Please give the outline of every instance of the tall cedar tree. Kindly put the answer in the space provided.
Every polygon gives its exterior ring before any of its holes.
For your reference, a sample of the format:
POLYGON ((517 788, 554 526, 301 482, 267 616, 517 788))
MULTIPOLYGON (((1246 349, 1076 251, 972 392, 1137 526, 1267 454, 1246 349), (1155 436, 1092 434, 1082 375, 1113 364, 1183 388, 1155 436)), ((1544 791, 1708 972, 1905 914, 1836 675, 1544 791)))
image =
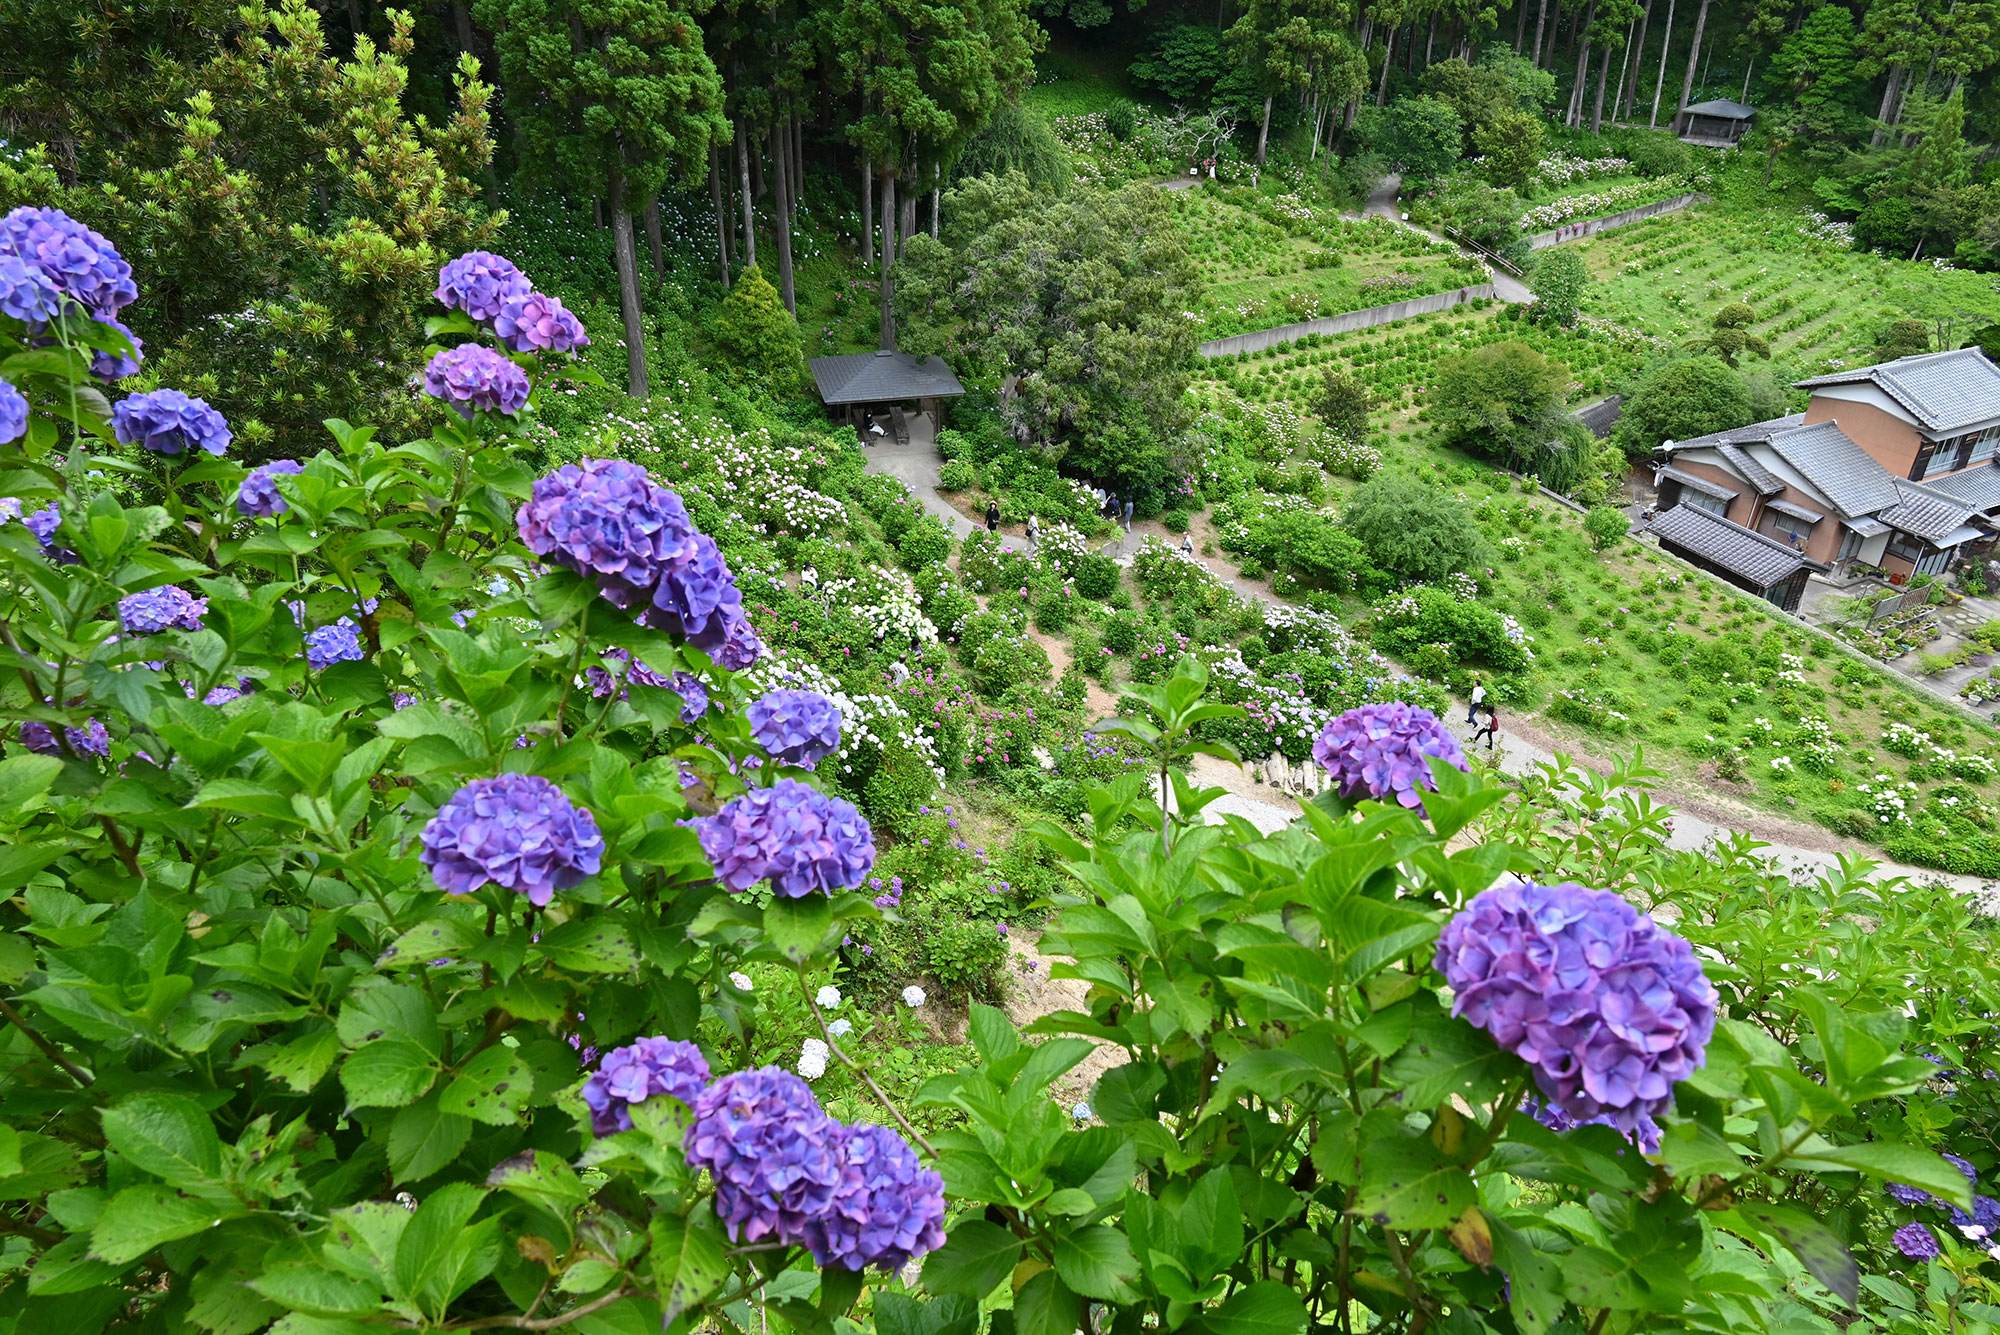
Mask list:
POLYGON ((609 200, 632 396, 645 399, 648 389, 633 208, 672 180, 691 187, 705 177, 710 146, 727 136, 721 80, 704 47, 697 18, 709 0, 478 0, 476 13, 494 34, 506 104, 535 161, 577 192, 609 200))

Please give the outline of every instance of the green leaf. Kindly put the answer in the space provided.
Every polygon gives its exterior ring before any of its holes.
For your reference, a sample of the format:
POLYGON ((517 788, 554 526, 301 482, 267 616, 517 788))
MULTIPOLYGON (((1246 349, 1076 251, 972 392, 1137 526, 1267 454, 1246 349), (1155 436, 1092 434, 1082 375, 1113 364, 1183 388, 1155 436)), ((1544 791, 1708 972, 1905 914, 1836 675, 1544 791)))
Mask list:
POLYGON ((772 946, 793 963, 805 963, 816 953, 831 931, 832 925, 831 903, 824 895, 811 894, 800 898, 774 898, 765 910, 764 927, 767 938, 772 946))
POLYGON ((1065 1285, 1081 1296, 1116 1302, 1132 1302, 1138 1297, 1131 1285, 1138 1279, 1139 1268, 1126 1236, 1117 1229, 1102 1224, 1081 1229, 1059 1239, 1055 1249, 1055 1269, 1065 1285))
POLYGON ((108 1143, 131 1164, 175 1186, 198 1186, 218 1183, 221 1173, 222 1146, 207 1111, 191 1099, 165 1094, 140 1094, 102 1112, 102 1124, 108 1143))
POLYGON ((1565 1309, 1560 1272, 1552 1259, 1535 1249, 1525 1236, 1489 1211, 1485 1213, 1492 1237, 1495 1266, 1510 1278, 1509 1308, 1519 1335, 1546 1335, 1565 1309))
POLYGON ((1361 1179, 1352 1212, 1381 1226, 1401 1229, 1446 1228, 1475 1201, 1475 1187, 1465 1167, 1446 1156, 1426 1137, 1405 1132, 1368 1144, 1362 1157, 1361 1179))
POLYGON ((983 1299, 1011 1273, 1021 1256, 1021 1242, 1014 1234, 995 1224, 979 1219, 969 1219, 960 1221, 950 1232, 944 1245, 926 1258, 922 1274, 923 1287, 932 1294, 959 1294, 975 1300, 983 1299))
POLYGON ((337 1036, 331 1028, 322 1028, 285 1043, 277 1045, 263 1045, 246 1052, 236 1065, 258 1065, 293 1092, 301 1094, 309 1092, 325 1074, 341 1051, 337 1036))
POLYGON ((473 1124, 469 1119, 440 1111, 436 1097, 432 1096, 399 1111, 391 1123, 387 1146, 389 1161, 397 1183, 419 1181, 451 1163, 469 1140, 473 1124))
POLYGON ((719 1288, 729 1272, 724 1233, 710 1202, 703 1200, 685 1221, 662 1215, 654 1217, 651 1227, 652 1250, 656 1289, 664 1297, 663 1322, 670 1323, 686 1311, 702 1303, 719 1288))
POLYGON ((1918 1187, 1951 1202, 1962 1210, 1971 1211, 1974 1202, 1971 1186, 1960 1171, 1934 1153, 1896 1142, 1875 1141, 1813 1151, 1811 1157, 1817 1166, 1829 1162, 1847 1167, 1874 1178, 1918 1187))
POLYGON ((1042 1270, 1030 1278, 1014 1296, 1015 1335, 1074 1335, 1079 1323, 1080 1306, 1077 1296, 1066 1287, 1053 1270, 1042 1270))
POLYGON ((977 1335, 979 1312, 977 1304, 961 1295, 950 1295, 925 1303, 907 1294, 888 1290, 878 1290, 874 1295, 873 1306, 877 1335, 977 1335))
POLYGON ((405 1107, 427 1092, 435 1078, 436 1070, 433 1055, 411 1039, 386 1038, 365 1044, 349 1056, 341 1068, 341 1079, 351 1107, 405 1107))
POLYGON ((91 1234, 90 1254, 97 1259, 120 1267, 145 1255, 163 1244, 198 1234, 244 1213, 242 1205, 231 1197, 219 1200, 192 1198, 162 1187, 149 1185, 127 1188, 109 1200, 100 1212, 91 1234))
POLYGON ((1259 1281, 1240 1289, 1217 1308, 1202 1314, 1202 1322, 1215 1335, 1296 1335, 1305 1328, 1307 1316, 1302 1300, 1289 1286, 1273 1281, 1259 1281))
POLYGON ((627 973, 637 968, 639 961, 637 952, 624 926, 615 920, 601 916, 574 920, 545 933, 535 949, 557 967, 574 972, 601 973, 627 973))
POLYGON ((40 1255, 28 1274, 27 1291, 32 1296, 52 1297, 85 1291, 116 1279, 122 1267, 92 1257, 87 1253, 91 1240, 88 1236, 70 1236, 40 1255))
POLYGON ((1408 1042, 1387 1067, 1389 1077, 1404 1086, 1403 1104, 1413 1110, 1433 1109, 1455 1093, 1473 1105, 1487 1103, 1498 1090, 1504 1059, 1494 1041, 1483 1031, 1438 1009, 1427 997, 1420 1002, 1408 1042))
POLYGON ((486 1178, 486 1185, 506 1190, 532 1203, 544 1205, 560 1219, 567 1219, 569 1214, 588 1200, 589 1193, 568 1163, 549 1151, 536 1149, 525 1151, 496 1165, 486 1178))
POLYGON ((369 1313, 378 1307, 382 1296, 380 1288, 373 1283, 334 1272, 318 1265, 296 1264, 274 1267, 250 1281, 249 1288, 287 1309, 327 1315, 356 1315, 369 1313))
POLYGON ((445 1088, 440 1098, 441 1109, 491 1125, 513 1125, 519 1121, 533 1092, 533 1075, 515 1049, 497 1044, 472 1058, 445 1088))
MULTIPOLYGON (((426 1197, 402 1234, 395 1254, 394 1275, 398 1289, 417 1298, 430 1312, 441 1314, 451 1298, 470 1284, 466 1272, 469 1261, 466 1239, 475 1238, 479 1230, 467 1228, 483 1201, 484 1190, 462 1181, 444 1184, 426 1197)), ((484 1221, 489 1232, 494 1221, 484 1221)))
POLYGON ((1813 1275, 1852 1309, 1857 1304, 1859 1289, 1859 1270, 1849 1248, 1823 1223, 1802 1211, 1772 1204, 1754 1203, 1739 1206, 1736 1211, 1760 1230, 1781 1238, 1813 1275))

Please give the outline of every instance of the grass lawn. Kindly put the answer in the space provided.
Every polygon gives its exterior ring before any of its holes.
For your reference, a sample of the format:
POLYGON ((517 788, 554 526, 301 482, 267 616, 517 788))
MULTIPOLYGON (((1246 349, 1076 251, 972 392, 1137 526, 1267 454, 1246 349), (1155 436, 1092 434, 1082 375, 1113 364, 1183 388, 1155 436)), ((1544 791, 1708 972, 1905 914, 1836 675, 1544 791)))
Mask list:
POLYGON ((1174 210, 1206 282, 1203 336, 1216 338, 1433 293, 1484 280, 1482 274, 1454 250, 1385 220, 1344 220, 1328 203, 1241 189, 1196 189, 1173 193, 1174 210))
POLYGON ((1854 251, 1813 236, 1811 224, 1797 211, 1713 205, 1655 218, 1578 244, 1596 281, 1585 295, 1585 309, 1638 331, 1674 341, 1698 335, 1724 303, 1749 303, 1759 316, 1751 331, 1769 339, 1781 374, 1802 376, 1869 362, 1885 326, 1899 317, 1955 318, 1961 336, 2000 317, 2000 299, 1990 276, 1854 251))

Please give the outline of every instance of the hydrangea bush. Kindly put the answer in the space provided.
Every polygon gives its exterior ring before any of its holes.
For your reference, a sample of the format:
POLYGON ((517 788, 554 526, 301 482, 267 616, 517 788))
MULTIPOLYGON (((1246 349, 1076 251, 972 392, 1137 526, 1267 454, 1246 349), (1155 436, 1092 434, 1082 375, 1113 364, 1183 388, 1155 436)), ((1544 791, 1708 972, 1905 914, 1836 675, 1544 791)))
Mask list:
MULTIPOLYGON (((0 1144, 0 1331, 196 1330, 213 1335, 360 1335, 379 1330, 749 1331, 1063 1334, 1084 1330, 1301 1335, 1307 1330, 1791 1330, 1860 1300, 1857 1261, 1959 1247, 1936 1214, 1877 1188, 1893 1182, 1983 1226, 1961 1170, 1902 1137, 1950 1121, 1934 1092, 1945 1066, 1969 1089, 1988 1065, 1969 1039, 1935 1061, 1902 1051, 1906 1023, 1880 976, 1825 1003, 1805 975, 1732 962, 1713 919, 1684 906, 1671 931, 1609 892, 1672 894, 1689 879, 1649 844, 1658 813, 1545 827, 1508 815, 1503 790, 1446 762, 1412 714, 1370 735, 1361 778, 1273 836, 1221 812, 1189 767, 1243 711, 1206 697, 1207 670, 1188 658, 1113 725, 1122 775, 1087 792, 1088 825, 1034 831, 1069 877, 1039 948, 1077 1002, 1021 1034, 998 1009, 973 1008, 968 1062, 919 1090, 930 1136, 879 1085, 815 991, 854 934, 899 907, 873 871, 876 831, 808 760, 843 707, 752 708, 783 682, 756 679, 765 651, 734 571, 668 479, 618 457, 529 469, 539 396, 575 377, 582 332, 499 255, 462 256, 439 274, 431 434, 401 441, 335 418, 324 447, 251 473, 231 456, 228 423, 165 386, 106 401, 99 358, 143 355, 113 319, 140 282, 105 237, 33 209, 0 225, 0 398, 5 689, 0 1144), (866 1121, 836 1121, 800 1078, 759 1064, 752 969, 796 988, 819 1033, 811 1067, 852 1070, 873 1101, 866 1121), (1076 1113, 1052 1088, 1102 1043, 1120 1050, 1076 1113), (1549 905, 1490 887, 1510 870, 1557 888, 1549 905), (1528 1090, 1575 1122, 1556 1132, 1525 1110, 1528 1090)), ((1333 635, 1312 617, 1272 617, 1274 653, 1333 635)), ((926 670, 893 689, 911 714, 943 701, 926 670)))

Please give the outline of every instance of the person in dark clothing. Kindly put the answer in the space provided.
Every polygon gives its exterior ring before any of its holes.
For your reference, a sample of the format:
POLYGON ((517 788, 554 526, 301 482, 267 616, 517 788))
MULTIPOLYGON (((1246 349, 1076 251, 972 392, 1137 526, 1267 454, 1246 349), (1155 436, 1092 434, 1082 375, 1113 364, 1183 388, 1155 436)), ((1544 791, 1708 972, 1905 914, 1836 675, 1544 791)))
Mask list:
POLYGON ((1001 515, 997 502, 990 502, 986 515, 986 526, 990 532, 997 532, 1000 523, 1001 515))
POLYGON ((1486 738, 1489 751, 1495 750, 1500 728, 1497 705, 1490 701, 1485 704, 1486 720, 1484 726, 1477 730, 1468 741, 1468 746, 1475 746, 1482 736, 1486 738))

